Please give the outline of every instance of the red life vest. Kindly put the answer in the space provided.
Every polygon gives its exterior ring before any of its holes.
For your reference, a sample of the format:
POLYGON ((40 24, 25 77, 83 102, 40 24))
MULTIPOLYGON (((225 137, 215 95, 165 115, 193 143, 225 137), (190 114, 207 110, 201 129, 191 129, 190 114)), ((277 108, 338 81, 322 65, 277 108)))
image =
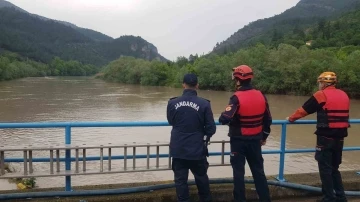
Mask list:
POLYGON ((326 99, 326 103, 325 104, 322 108, 322 110, 317 113, 317 127, 320 128, 347 128, 350 126, 348 120, 349 122, 349 111, 350 103, 349 98, 345 92, 341 90, 334 88, 329 88, 322 91, 325 95, 326 99))
POLYGON ((237 112, 240 122, 240 129, 241 135, 246 136, 254 136, 258 135, 262 132, 263 128, 263 119, 264 113, 266 109, 266 104, 265 99, 262 93, 258 90, 252 89, 253 90, 239 91, 235 92, 240 104, 239 103, 239 108, 237 112))

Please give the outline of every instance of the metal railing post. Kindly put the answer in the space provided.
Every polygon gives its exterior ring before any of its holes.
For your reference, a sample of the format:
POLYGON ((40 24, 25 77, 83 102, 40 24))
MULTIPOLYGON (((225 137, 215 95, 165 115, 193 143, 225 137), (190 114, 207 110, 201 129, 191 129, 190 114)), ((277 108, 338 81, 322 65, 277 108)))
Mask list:
MULTIPOLYGON (((66 171, 70 172, 71 170, 71 150, 67 149, 65 152, 65 167, 66 171)), ((69 125, 65 127, 65 144, 70 145, 71 143, 71 126, 69 125)), ((65 176, 65 191, 72 191, 71 188, 71 176, 65 176)))
POLYGON ((277 180, 282 182, 287 181, 284 178, 284 173, 285 159, 286 141, 286 133, 287 125, 286 123, 282 123, 281 136, 280 154, 279 169, 279 173, 277 177, 276 178, 277 180))
POLYGON ((0 153, 0 163, 1 171, 1 175, 5 175, 5 153, 6 152, 2 151, 0 153))

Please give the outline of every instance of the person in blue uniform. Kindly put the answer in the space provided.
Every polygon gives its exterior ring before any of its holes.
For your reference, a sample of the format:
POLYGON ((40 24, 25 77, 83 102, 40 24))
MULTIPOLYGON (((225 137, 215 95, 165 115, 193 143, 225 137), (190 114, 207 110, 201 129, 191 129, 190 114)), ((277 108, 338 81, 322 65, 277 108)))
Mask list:
POLYGON ((189 202, 188 175, 190 170, 194 176, 198 190, 200 201, 204 202, 208 202, 212 201, 209 184, 209 179, 207 174, 207 170, 209 165, 207 161, 208 152, 207 151, 207 146, 210 139, 216 131, 216 127, 210 103, 210 101, 197 96, 198 82, 197 76, 194 74, 186 74, 183 79, 183 84, 184 90, 181 96, 172 98, 168 101, 167 110, 167 118, 168 122, 172 127, 170 145, 170 154, 172 158, 172 169, 174 173, 174 179, 176 187, 177 200, 183 202, 189 202))

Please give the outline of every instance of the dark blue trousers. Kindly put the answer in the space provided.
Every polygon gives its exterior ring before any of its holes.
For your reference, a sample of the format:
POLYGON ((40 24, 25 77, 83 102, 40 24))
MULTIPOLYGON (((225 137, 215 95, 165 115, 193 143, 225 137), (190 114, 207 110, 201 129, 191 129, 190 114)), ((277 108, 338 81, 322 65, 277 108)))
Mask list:
POLYGON ((259 199, 260 202, 269 202, 271 201, 266 177, 264 172, 263 159, 261 152, 261 145, 260 140, 243 140, 231 138, 230 144, 231 146, 230 161, 233 169, 234 187, 233 193, 235 202, 246 202, 245 189, 244 177, 245 171, 245 164, 247 160, 253 176, 257 193, 258 193, 259 199))
POLYGON ((319 173, 322 183, 322 192, 324 196, 321 202, 346 202, 347 200, 345 194, 341 175, 338 169, 342 161, 342 152, 344 143, 343 139, 333 139, 325 137, 317 136, 317 144, 316 149, 315 158, 318 162, 319 173))
POLYGON ((212 200, 211 197, 209 183, 209 179, 207 174, 207 170, 209 166, 206 157, 202 160, 189 160, 173 158, 172 161, 172 169, 174 173, 174 178, 176 186, 177 200, 179 202, 190 202, 189 195, 188 181, 189 169, 193 173, 198 190, 199 197, 201 202, 209 202, 212 200))

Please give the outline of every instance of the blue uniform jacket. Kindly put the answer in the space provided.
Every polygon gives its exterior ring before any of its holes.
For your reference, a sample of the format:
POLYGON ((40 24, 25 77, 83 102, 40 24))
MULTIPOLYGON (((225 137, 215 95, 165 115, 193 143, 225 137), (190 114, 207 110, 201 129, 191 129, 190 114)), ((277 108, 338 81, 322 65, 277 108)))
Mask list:
POLYGON ((216 127, 210 103, 210 101, 197 96, 197 90, 185 89, 182 96, 173 98, 168 101, 167 110, 167 120, 172 127, 170 145, 170 154, 173 158, 177 158, 191 160, 199 160, 205 158, 205 151, 204 136, 211 137, 216 131, 216 127))

